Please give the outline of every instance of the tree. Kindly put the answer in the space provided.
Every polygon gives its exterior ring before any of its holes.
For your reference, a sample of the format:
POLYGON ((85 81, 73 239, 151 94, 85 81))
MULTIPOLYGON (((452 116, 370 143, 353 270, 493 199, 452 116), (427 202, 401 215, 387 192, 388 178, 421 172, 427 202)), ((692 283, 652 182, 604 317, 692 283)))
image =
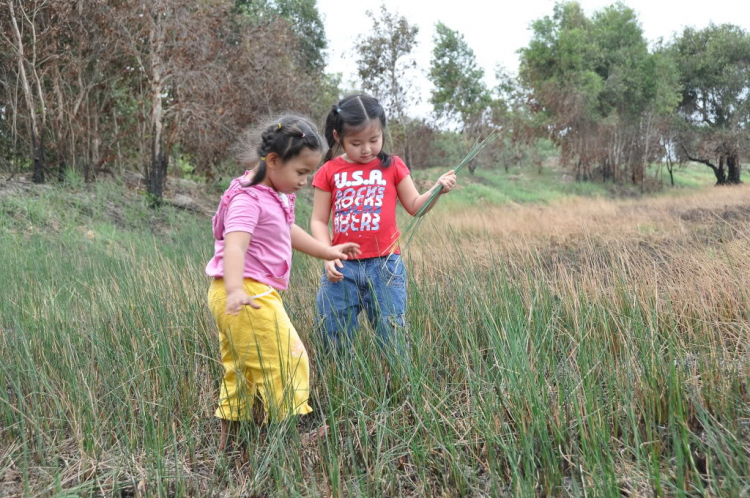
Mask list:
POLYGON ((358 74, 364 90, 370 92, 381 101, 389 115, 397 121, 403 121, 406 116, 406 108, 417 101, 409 92, 411 86, 410 73, 416 66, 416 61, 410 58, 412 50, 416 47, 419 28, 415 25, 410 25, 405 17, 387 11, 385 5, 381 5, 379 18, 371 11, 367 11, 367 15, 371 18, 372 24, 371 34, 360 38, 356 46, 359 57, 357 61, 358 74))
POLYGON ((235 14, 241 13, 251 25, 270 24, 280 18, 288 21, 299 40, 299 49, 294 52, 300 66, 315 72, 320 72, 324 69, 325 63, 324 52, 327 46, 327 42, 324 25, 317 8, 317 0, 235 0, 235 14))
MULTIPOLYGON (((489 123, 486 119, 491 100, 489 92, 483 80, 484 72, 477 64, 474 52, 468 45, 462 34, 439 22, 435 28, 433 55, 431 60, 429 76, 435 87, 432 92, 431 100, 436 116, 450 121, 459 123, 465 144, 477 140, 489 123)), ((469 171, 473 174, 480 160, 469 163, 469 171)), ((485 160, 490 155, 484 154, 485 160)))
POLYGON ((460 122, 463 129, 467 131, 481 121, 490 101, 489 92, 483 80, 484 72, 477 64, 473 50, 469 47, 462 34, 439 22, 435 29, 433 56, 431 61, 429 75, 434 87, 432 91, 431 102, 438 117, 460 122))
POLYGON ((498 83, 492 92, 490 107, 490 120, 495 127, 503 129, 503 138, 493 143, 485 157, 490 156, 497 162, 502 163, 507 173, 511 164, 520 165, 524 160, 537 165, 541 170, 542 160, 538 153, 540 137, 538 131, 540 125, 534 114, 530 110, 528 104, 529 97, 516 78, 499 65, 496 69, 496 79, 498 83))
POLYGON ((679 149, 685 158, 704 164, 714 171, 718 185, 741 183, 741 156, 747 153, 750 140, 750 34, 739 27, 727 24, 718 26, 712 24, 702 30, 687 28, 672 41, 671 52, 679 69, 682 91, 679 112, 687 126, 680 135, 679 149))
POLYGON ((240 130, 265 114, 289 107, 306 110, 317 75, 299 66, 294 54, 298 52, 299 41, 290 22, 277 16, 267 23, 250 19, 230 1, 194 2, 187 0, 159 0, 145 4, 136 0, 125 0, 112 9, 117 24, 119 50, 130 58, 136 85, 147 92, 140 101, 146 129, 142 130, 144 168, 148 191, 154 204, 161 202, 171 153, 176 146, 202 164, 204 173, 210 171, 210 165, 226 157, 229 146, 240 130))
POLYGON ((4 7, 8 16, 7 34, 3 34, 3 39, 11 48, 15 56, 16 74, 20 83, 29 120, 30 133, 31 153, 33 160, 33 183, 40 183, 44 182, 45 160, 45 137, 47 117, 45 102, 45 91, 41 81, 39 68, 41 63, 38 57, 37 47, 44 44, 42 40, 44 33, 37 30, 37 19, 44 14, 46 2, 34 2, 28 3, 15 0, 6 0, 4 7), (27 24, 29 29, 25 29, 27 24))
POLYGON ((660 130, 677 101, 676 69, 663 54, 650 53, 635 11, 619 3, 608 7, 588 18, 578 2, 556 4, 553 16, 537 20, 532 24, 533 36, 529 46, 521 50, 520 80, 528 91, 531 111, 541 117, 540 129, 561 147, 563 162, 575 164, 576 178, 585 180, 597 177, 619 183, 627 179, 645 189, 646 165, 664 156, 658 147, 660 130))

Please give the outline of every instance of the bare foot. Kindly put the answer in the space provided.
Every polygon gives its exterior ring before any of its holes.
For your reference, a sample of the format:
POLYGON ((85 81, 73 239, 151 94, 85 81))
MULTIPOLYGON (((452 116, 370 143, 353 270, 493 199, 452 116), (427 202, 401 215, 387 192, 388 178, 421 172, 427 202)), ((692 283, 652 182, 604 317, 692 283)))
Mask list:
POLYGON ((301 438, 302 444, 306 446, 316 444, 318 440, 326 436, 328 432, 329 427, 325 424, 318 428, 308 432, 302 435, 301 438))
POLYGON ((226 452, 228 444, 230 438, 234 438, 236 435, 238 424, 237 422, 225 419, 221 419, 221 431, 219 443, 218 448, 220 452, 226 452))

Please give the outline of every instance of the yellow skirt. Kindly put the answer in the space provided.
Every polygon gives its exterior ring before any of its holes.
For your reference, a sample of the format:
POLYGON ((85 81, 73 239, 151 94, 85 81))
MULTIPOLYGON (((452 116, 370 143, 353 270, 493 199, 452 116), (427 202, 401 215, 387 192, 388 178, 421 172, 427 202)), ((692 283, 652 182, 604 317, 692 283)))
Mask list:
POLYGON ((257 310, 245 305, 237 316, 226 314, 226 294, 223 279, 217 278, 211 283, 208 294, 209 308, 215 319, 219 330, 220 348, 225 375, 222 382, 219 402, 215 413, 216 417, 232 420, 247 420, 252 418, 252 406, 257 394, 262 399, 265 419, 279 421, 293 415, 307 414, 312 411, 308 403, 309 395, 309 360, 307 352, 285 310, 280 296, 275 289, 248 278, 244 279, 244 290, 261 308, 257 310))

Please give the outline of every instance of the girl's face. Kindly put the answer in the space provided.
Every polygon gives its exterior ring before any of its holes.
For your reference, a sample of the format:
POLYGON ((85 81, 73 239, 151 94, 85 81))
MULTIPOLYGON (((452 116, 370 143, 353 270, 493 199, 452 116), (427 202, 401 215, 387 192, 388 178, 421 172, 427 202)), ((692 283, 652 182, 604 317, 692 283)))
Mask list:
POLYGON ((320 151, 304 148, 297 156, 285 162, 281 161, 280 157, 274 154, 269 154, 267 161, 267 171, 266 176, 262 182, 282 193, 289 194, 295 193, 307 184, 309 175, 313 172, 322 159, 322 155, 320 151))
POLYGON ((364 164, 369 162, 376 158, 381 151, 383 144, 383 131, 380 122, 376 120, 372 120, 368 126, 358 132, 345 135, 342 144, 337 134, 334 130, 334 138, 340 143, 346 154, 346 158, 351 161, 364 164))

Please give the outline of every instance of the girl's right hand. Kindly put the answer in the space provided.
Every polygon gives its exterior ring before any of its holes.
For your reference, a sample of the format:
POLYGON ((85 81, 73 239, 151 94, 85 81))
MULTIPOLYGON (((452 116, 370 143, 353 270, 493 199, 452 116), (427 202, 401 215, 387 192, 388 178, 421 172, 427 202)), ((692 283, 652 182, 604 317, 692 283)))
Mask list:
POLYGON ((255 309, 260 309, 260 305, 254 302, 252 298, 240 288, 238 290, 231 292, 227 295, 226 314, 233 315, 238 315, 243 305, 248 305, 255 309))
POLYGON ((334 259, 336 260, 326 261, 325 264, 325 272, 327 277, 329 281, 334 282, 341 281, 344 277, 342 273, 337 270, 337 268, 343 268, 344 266, 340 259, 334 259))

